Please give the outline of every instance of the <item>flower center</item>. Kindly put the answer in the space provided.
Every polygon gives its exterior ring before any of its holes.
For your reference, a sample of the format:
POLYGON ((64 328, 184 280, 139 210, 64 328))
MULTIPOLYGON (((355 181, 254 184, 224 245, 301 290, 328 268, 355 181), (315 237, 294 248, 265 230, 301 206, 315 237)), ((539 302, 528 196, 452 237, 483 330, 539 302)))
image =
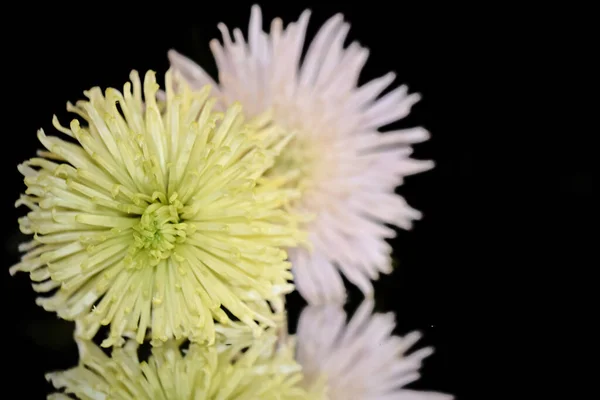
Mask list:
POLYGON ((181 222, 179 212, 182 207, 181 203, 177 201, 168 205, 158 201, 147 207, 142 215, 138 224, 133 227, 133 233, 134 241, 129 250, 130 255, 129 261, 135 265, 139 266, 146 265, 155 266, 161 261, 170 257, 175 246, 180 243, 184 242, 192 226, 188 224, 181 222))
POLYGON ((316 171, 316 162, 319 156, 309 141, 296 138, 292 140, 276 159, 275 164, 267 173, 272 176, 289 176, 290 171, 298 172, 288 180, 288 186, 296 188, 308 186, 310 182, 314 180, 314 176, 316 171))

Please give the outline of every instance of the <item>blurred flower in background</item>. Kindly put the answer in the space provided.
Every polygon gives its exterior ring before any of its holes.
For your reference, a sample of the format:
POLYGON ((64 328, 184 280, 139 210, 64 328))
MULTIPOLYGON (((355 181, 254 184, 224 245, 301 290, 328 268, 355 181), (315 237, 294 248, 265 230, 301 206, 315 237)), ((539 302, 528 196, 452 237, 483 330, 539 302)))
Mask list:
POLYGON ((233 30, 233 40, 224 24, 218 25, 223 37, 223 45, 214 39, 210 45, 218 66, 219 84, 215 83, 200 66, 173 50, 168 53, 171 64, 193 88, 199 89, 208 83, 214 86, 223 108, 239 100, 250 117, 272 108, 275 122, 296 134, 277 160, 269 175, 284 178, 288 187, 301 189, 302 197, 292 203, 296 209, 313 214, 317 217, 306 224, 313 252, 301 247, 289 250, 295 282, 300 293, 311 304, 344 302, 346 293, 340 272, 368 297, 372 295, 372 280, 378 279, 379 274, 392 272, 390 259, 391 247, 386 241, 397 233, 388 224, 411 230, 413 221, 421 218, 421 213, 408 205, 402 196, 395 194, 395 188, 402 183, 405 176, 425 171, 433 167, 433 162, 411 159, 411 145, 428 139, 429 133, 421 127, 380 133, 379 129, 408 115, 412 106, 421 98, 417 93, 409 94, 407 86, 401 86, 380 97, 382 91, 392 83, 395 74, 390 73, 357 88, 359 74, 368 57, 368 51, 355 42, 344 48, 344 42, 350 26, 341 15, 335 15, 324 24, 310 44, 304 60, 300 63, 310 12, 305 10, 298 21, 285 27, 280 19, 272 20, 270 33, 264 33, 260 7, 253 6, 251 13, 247 43, 239 29, 233 30))

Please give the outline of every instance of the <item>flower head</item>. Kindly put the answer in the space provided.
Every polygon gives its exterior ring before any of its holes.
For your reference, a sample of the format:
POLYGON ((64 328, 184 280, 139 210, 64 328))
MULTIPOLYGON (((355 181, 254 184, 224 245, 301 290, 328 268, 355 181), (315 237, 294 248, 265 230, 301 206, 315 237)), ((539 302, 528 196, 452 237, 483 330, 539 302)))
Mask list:
POLYGON ((296 400, 309 399, 308 395, 298 384, 302 378, 301 369, 294 360, 292 348, 276 349, 274 336, 266 335, 249 342, 217 342, 218 346, 206 346, 192 343, 187 350, 182 349, 177 342, 170 340, 162 346, 152 348, 152 354, 147 361, 139 361, 137 343, 129 340, 123 348, 113 348, 110 358, 91 341, 77 339, 80 355, 79 365, 69 370, 50 373, 46 376, 55 388, 65 392, 52 394, 48 399, 63 400, 72 399, 69 394, 80 400, 97 399, 144 400, 216 399, 256 400, 296 400))
MULTIPOLYGON (((324 24, 309 47, 304 60, 300 63, 309 12, 304 12, 298 21, 284 28, 280 18, 272 21, 270 34, 263 32, 260 7, 253 6, 247 44, 239 30, 234 30, 234 41, 223 23, 219 25, 223 38, 223 45, 213 39, 211 46, 219 71, 218 96, 224 106, 240 101, 249 115, 256 115, 268 109, 273 109, 275 122, 297 134, 277 159, 269 175, 286 177, 288 185, 302 190, 302 197, 293 203, 295 208, 316 215, 306 226, 314 251, 298 248, 290 250, 295 282, 301 294, 312 304, 344 300, 346 292, 339 271, 368 296, 372 294, 371 280, 377 279, 380 273, 391 273, 391 247, 385 240, 395 236, 395 231, 388 224, 410 230, 413 221, 421 218, 421 213, 409 206, 403 198, 395 193, 395 188, 403 183, 403 177, 433 168, 433 162, 410 159, 411 144, 427 140, 429 133, 421 127, 380 133, 378 129, 406 116, 421 96, 409 93, 406 86, 401 86, 379 98, 380 93, 394 80, 394 74, 390 73, 363 86, 357 87, 358 76, 368 57, 368 51, 354 42, 345 49, 344 42, 350 26, 338 14, 324 24)), ((198 88, 214 81, 198 66, 173 50, 169 54, 171 66, 180 72, 189 84, 198 88)))
POLYGON ((395 327, 394 314, 372 314, 374 304, 370 301, 365 301, 357 310, 350 321, 346 323, 346 314, 341 306, 333 305, 307 307, 301 314, 296 337, 297 345, 297 353, 296 358, 303 368, 304 378, 303 385, 311 393, 326 393, 329 400, 352 400, 389 399, 422 400, 451 400, 453 396, 435 392, 424 392, 405 389, 404 386, 418 379, 422 361, 434 351, 430 348, 424 348, 407 355, 405 353, 420 339, 419 332, 413 332, 403 337, 393 336, 392 332, 395 327))
POLYGON ((16 205, 26 205, 31 211, 19 221, 22 233, 34 234, 34 240, 21 246, 26 253, 11 270, 29 272, 36 291, 43 293, 55 291, 51 296, 37 298, 37 304, 67 320, 81 320, 87 338, 93 337, 101 325, 110 325, 110 334, 102 346, 110 346, 122 340, 123 335, 132 333, 142 343, 149 328, 156 344, 174 338, 188 337, 193 341, 214 341, 214 319, 224 324, 231 322, 225 310, 260 334, 261 325, 274 325, 268 301, 278 302, 282 294, 293 290, 286 252, 281 247, 294 246, 302 237, 294 216, 281 207, 299 194, 263 178, 281 147, 272 143, 274 138, 290 140, 269 123, 268 114, 245 123, 239 105, 232 105, 223 113, 212 111, 216 100, 209 97, 210 87, 193 93, 186 86, 174 93, 172 72, 166 74, 166 102, 159 105, 156 100, 158 86, 153 72, 146 73, 143 86, 135 70, 122 91, 94 88, 84 93, 88 99, 66 107, 85 121, 85 126, 75 119, 68 128, 61 127, 55 117, 53 125, 72 140, 48 136, 40 129, 38 138, 47 150, 20 165, 27 189, 16 205))

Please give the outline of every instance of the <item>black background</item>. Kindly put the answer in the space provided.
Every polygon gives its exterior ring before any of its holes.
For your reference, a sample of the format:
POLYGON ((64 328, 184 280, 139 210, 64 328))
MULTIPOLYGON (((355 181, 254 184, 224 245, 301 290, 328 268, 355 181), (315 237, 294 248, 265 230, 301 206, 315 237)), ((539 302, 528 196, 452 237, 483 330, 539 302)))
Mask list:
MULTIPOLYGON (((463 44, 455 41, 450 24, 434 26, 429 11, 416 11, 396 4, 383 7, 280 2, 272 5, 262 4, 265 30, 273 17, 281 16, 286 24, 296 20, 304 8, 313 9, 307 36, 312 38, 318 27, 337 12, 342 12, 351 24, 350 39, 357 40, 372 51, 361 78, 363 83, 393 70, 398 75, 395 84, 407 83, 411 91, 422 93, 422 101, 413 107, 412 114, 395 127, 424 126, 432 133, 432 139, 415 147, 416 158, 436 160, 436 169, 409 178, 399 190, 410 204, 425 214, 410 233, 401 231, 393 242, 398 269, 376 283, 377 310, 396 312, 399 335, 418 329, 425 334, 418 346, 431 345, 437 350, 425 363, 420 381, 409 387, 453 393, 462 399, 476 365, 468 363, 473 344, 482 333, 478 323, 478 303, 465 300, 476 277, 468 273, 475 263, 473 249, 480 233, 473 228, 473 221, 480 217, 473 206, 473 188, 477 186, 472 155, 476 145, 466 130, 451 124, 445 111, 449 101, 459 101, 452 93, 459 93, 460 82, 455 72, 466 68, 461 52, 463 44)), ((17 244, 25 238, 18 231, 17 218, 24 212, 12 206, 25 187, 15 165, 34 155, 39 146, 35 134, 40 127, 52 132, 51 118, 55 113, 64 125, 70 120, 64 104, 83 98, 82 92, 93 86, 122 88, 132 68, 142 73, 150 68, 161 74, 168 68, 167 51, 173 48, 199 62, 214 76, 216 71, 208 45, 209 39, 221 37, 215 25, 222 20, 229 28, 240 27, 246 35, 251 3, 236 5, 224 2, 189 12, 193 22, 176 20, 175 14, 186 13, 185 9, 157 11, 153 19, 145 22, 127 14, 98 23, 82 20, 36 22, 18 29, 15 50, 10 54, 11 74, 5 77, 11 89, 9 95, 16 106, 9 117, 18 123, 3 135, 11 139, 2 150, 2 233, 4 273, 0 274, 2 285, 4 355, 10 359, 10 368, 3 376, 5 391, 20 393, 19 398, 43 398, 50 388, 42 376, 45 372, 75 366, 78 354, 71 338, 71 326, 36 306, 27 274, 9 277, 7 268, 18 261, 17 244)), ((290 316, 297 316, 304 304, 296 293, 290 296, 290 316)), ((352 289, 348 309, 354 309, 360 302, 360 294, 352 289)))

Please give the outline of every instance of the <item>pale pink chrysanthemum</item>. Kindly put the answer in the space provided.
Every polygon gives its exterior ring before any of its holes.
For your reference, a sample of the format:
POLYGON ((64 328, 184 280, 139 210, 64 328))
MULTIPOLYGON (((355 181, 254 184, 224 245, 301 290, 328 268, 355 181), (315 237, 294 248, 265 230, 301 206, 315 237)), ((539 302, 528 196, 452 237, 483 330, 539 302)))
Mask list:
POLYGON ((430 346, 407 354, 410 348, 422 337, 418 332, 413 332, 403 337, 393 335, 395 322, 393 313, 381 314, 373 314, 373 301, 364 301, 348 323, 346 314, 340 305, 308 306, 301 315, 296 336, 296 359, 302 367, 304 376, 303 387, 316 396, 325 395, 330 400, 453 400, 452 395, 435 392, 406 389, 406 385, 419 379, 423 360, 434 352, 430 346))
POLYGON ((289 253, 297 289, 310 304, 344 302, 346 293, 339 271, 368 297, 372 295, 372 280, 391 272, 391 247, 385 240, 395 236, 395 230, 387 224, 409 230, 422 215, 394 191, 402 183, 405 176, 425 171, 433 167, 433 162, 411 159, 411 144, 427 140, 430 134, 421 127, 391 131, 382 134, 379 129, 406 116, 420 97, 418 93, 408 94, 408 88, 403 85, 380 97, 381 92, 394 80, 394 73, 389 73, 362 86, 357 86, 359 74, 368 57, 368 50, 355 43, 345 48, 344 42, 350 26, 339 13, 327 21, 310 44, 305 59, 300 62, 310 10, 305 11, 296 22, 284 28, 281 19, 273 20, 270 33, 263 32, 260 7, 253 6, 247 43, 239 29, 233 31, 234 42, 224 24, 218 25, 224 37, 222 46, 216 39, 210 43, 219 71, 219 84, 215 83, 203 69, 187 58, 173 50, 168 53, 171 64, 192 87, 199 88, 207 84, 214 85, 223 107, 239 100, 251 116, 273 109, 275 122, 297 133, 277 161, 270 174, 285 176, 289 184, 304 190, 302 196, 293 206, 316 217, 306 224, 313 250, 292 249, 289 253))

